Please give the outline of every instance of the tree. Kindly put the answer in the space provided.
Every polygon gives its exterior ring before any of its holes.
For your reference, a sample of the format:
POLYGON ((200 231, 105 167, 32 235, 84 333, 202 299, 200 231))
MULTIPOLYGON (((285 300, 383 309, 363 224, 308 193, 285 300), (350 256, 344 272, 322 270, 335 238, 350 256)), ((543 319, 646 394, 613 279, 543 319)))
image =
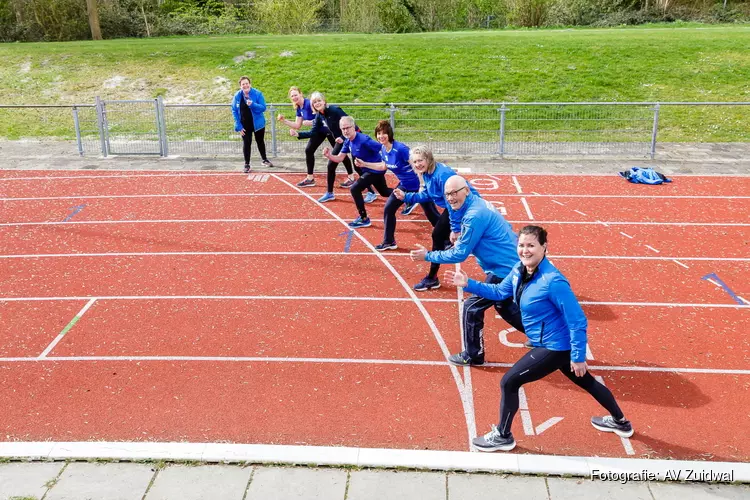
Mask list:
POLYGON ((92 39, 95 40, 102 40, 102 37, 99 19, 98 8, 96 0, 86 0, 86 4, 88 16, 88 20, 91 31, 92 39))

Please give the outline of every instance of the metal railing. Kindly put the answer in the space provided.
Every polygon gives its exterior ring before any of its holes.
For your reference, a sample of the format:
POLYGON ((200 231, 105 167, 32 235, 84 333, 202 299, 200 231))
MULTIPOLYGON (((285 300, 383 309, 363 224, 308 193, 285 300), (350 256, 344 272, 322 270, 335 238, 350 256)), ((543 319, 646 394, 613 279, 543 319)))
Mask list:
MULTIPOLYGON (((673 134, 680 128, 696 123, 704 127, 697 142, 711 142, 712 136, 725 136, 729 131, 737 142, 750 142, 750 103, 686 102, 653 103, 542 102, 536 103, 345 103, 340 105, 353 117, 364 132, 371 134, 378 120, 389 120, 395 131, 396 139, 409 144, 428 144, 436 154, 451 155, 544 156, 584 156, 654 157, 659 133, 673 134)), ((4 112, 23 110, 31 113, 27 134, 33 135, 35 121, 50 136, 66 136, 60 130, 66 128, 60 113, 72 111, 72 123, 79 154, 116 155, 156 155, 213 156, 241 154, 241 142, 234 131, 230 107, 226 104, 166 104, 162 99, 113 101, 97 99, 94 105, 56 106, 0 106, 0 124, 4 112)), ((274 119, 279 113, 294 117, 291 105, 270 103, 267 108, 266 147, 274 157, 303 154, 306 141, 294 138, 274 119)), ((5 122, 19 123, 19 119, 5 122)))

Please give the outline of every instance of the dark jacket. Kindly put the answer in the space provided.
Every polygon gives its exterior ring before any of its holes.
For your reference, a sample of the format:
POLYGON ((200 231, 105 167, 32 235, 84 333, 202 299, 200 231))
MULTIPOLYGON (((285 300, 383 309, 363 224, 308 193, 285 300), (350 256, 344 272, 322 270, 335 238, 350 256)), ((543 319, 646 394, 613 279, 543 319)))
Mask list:
POLYGON ((334 139, 341 137, 344 140, 339 124, 341 117, 348 116, 340 107, 333 105, 327 105, 325 109, 325 116, 320 113, 315 113, 311 130, 299 132, 298 137, 300 139, 310 138, 315 135, 323 135, 330 136, 334 139))

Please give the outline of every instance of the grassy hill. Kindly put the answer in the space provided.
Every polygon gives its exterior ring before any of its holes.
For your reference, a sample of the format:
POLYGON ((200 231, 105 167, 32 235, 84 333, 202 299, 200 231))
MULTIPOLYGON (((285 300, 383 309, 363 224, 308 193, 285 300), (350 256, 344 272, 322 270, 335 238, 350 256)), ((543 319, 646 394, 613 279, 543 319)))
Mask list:
MULTIPOLYGON (((313 89, 325 92, 331 102, 374 102, 691 101, 750 101, 750 26, 713 26, 709 27, 647 27, 616 29, 454 32, 393 35, 323 34, 296 36, 240 36, 114 40, 95 42, 0 44, 0 104, 59 104, 92 103, 96 95, 106 99, 152 98, 161 95, 169 103, 228 103, 240 75, 248 74, 271 102, 285 102, 289 85, 299 85, 308 95, 313 89)), ((728 118, 734 130, 740 121, 747 128, 748 110, 733 110, 728 118)), ((0 126, 0 136, 9 132, 0 126)))

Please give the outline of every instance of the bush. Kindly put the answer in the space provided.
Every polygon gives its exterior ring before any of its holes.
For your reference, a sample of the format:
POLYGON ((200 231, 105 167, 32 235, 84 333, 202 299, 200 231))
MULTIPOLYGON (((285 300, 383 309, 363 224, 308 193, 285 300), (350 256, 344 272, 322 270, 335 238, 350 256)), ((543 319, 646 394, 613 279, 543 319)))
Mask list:
POLYGON ((324 4, 324 0, 258 0, 255 5, 261 28, 265 31, 275 33, 306 33, 314 30, 319 24, 319 13, 324 4))
POLYGON ((416 21, 405 5, 402 0, 380 0, 377 4, 377 13, 380 24, 385 32, 392 33, 400 33, 411 32, 417 30, 417 25, 416 21))
POLYGON ((377 9, 372 6, 369 2, 360 0, 351 0, 346 2, 340 20, 341 31, 346 32, 359 32, 370 33, 383 31, 378 15, 377 9))
POLYGON ((508 5, 509 9, 508 16, 508 22, 514 26, 527 27, 540 27, 545 25, 552 0, 509 0, 508 5))

